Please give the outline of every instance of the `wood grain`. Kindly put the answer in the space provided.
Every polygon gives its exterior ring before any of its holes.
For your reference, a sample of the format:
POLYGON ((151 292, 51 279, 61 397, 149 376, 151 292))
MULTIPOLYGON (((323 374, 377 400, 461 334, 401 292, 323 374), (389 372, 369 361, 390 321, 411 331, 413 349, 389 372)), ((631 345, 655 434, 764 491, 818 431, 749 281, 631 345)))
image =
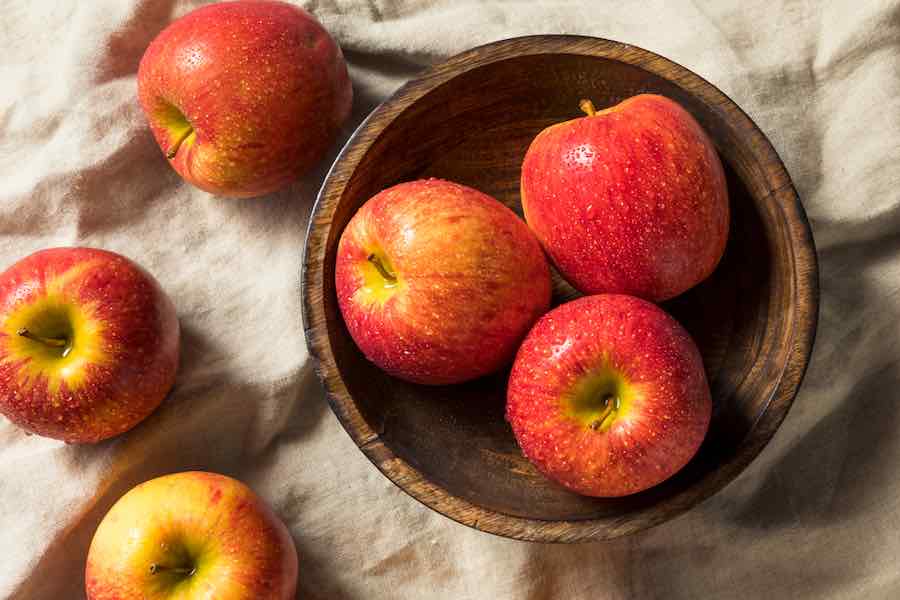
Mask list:
MULTIPOLYGON (((814 340, 818 306, 818 275, 815 248, 803 208, 784 166, 765 136, 739 107, 715 87, 679 65, 647 51, 614 41, 574 36, 534 36, 503 41, 470 50, 432 68, 410 82, 371 114, 343 149, 322 187, 310 224, 302 272, 304 320, 309 348, 334 412, 359 447, 380 470, 403 490, 438 512, 480 530, 517 539, 558 542, 611 539, 669 520, 724 487, 762 450, 788 412, 808 362, 814 340), (333 277, 337 240, 350 217, 370 196, 395 183, 427 176, 443 177, 481 189, 519 212, 519 170, 527 145, 544 126, 579 115, 578 99, 589 96, 600 109, 642 92, 660 93, 678 101, 694 115, 714 140, 727 172, 732 215, 730 240, 721 267, 705 282, 664 306, 691 331, 703 354, 714 397, 714 413, 709 435, 694 460, 675 477, 644 493, 620 499, 593 499, 575 495, 545 479, 521 456, 504 415, 506 373, 460 386, 424 387, 393 380, 364 359, 347 333, 337 307, 333 277)), ((555 300, 560 303, 576 293, 556 276, 555 300)))

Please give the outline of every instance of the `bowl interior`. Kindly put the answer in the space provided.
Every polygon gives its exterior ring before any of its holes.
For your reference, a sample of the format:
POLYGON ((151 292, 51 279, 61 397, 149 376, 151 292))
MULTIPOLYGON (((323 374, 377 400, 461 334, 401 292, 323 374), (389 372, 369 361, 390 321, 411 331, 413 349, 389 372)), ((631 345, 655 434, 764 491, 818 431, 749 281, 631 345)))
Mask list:
MULTIPOLYGON (((374 132, 365 124, 356 138, 369 136, 367 149, 339 187, 341 192, 331 212, 322 268, 322 302, 330 347, 339 376, 365 423, 388 450, 452 496, 501 515, 544 521, 627 520, 718 476, 717 470, 736 456, 770 404, 791 351, 796 274, 788 223, 774 196, 773 181, 757 158, 757 149, 742 139, 725 112, 695 96, 691 91, 639 66, 595 56, 553 53, 511 57, 468 69, 436 86, 409 105, 393 100, 380 110, 388 125, 374 132), (345 329, 336 302, 333 273, 337 241, 348 220, 367 199, 389 185, 424 177, 441 177, 471 186, 494 196, 521 215, 519 199, 520 165, 530 141, 547 125, 579 116, 578 99, 590 97, 599 110, 642 92, 660 93, 682 103, 702 124, 717 146, 727 175, 732 215, 730 238, 724 259, 713 276, 692 290, 664 305, 690 332, 701 349, 712 390, 714 411, 709 433, 697 456, 675 477, 644 493, 617 499, 597 499, 578 496, 544 478, 523 458, 504 416, 506 371, 468 384, 443 387, 418 386, 393 379, 365 360, 345 329)), ((555 304, 578 295, 554 273, 555 304)))

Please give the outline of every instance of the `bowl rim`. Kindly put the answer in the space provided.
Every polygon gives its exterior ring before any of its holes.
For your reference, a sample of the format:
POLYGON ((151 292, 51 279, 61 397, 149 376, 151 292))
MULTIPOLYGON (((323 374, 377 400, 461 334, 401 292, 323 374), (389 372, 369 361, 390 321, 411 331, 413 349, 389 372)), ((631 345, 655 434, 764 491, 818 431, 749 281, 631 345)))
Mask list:
POLYGON ((331 165, 319 191, 308 224, 301 271, 302 319, 309 355, 332 411, 361 451, 395 485, 427 507, 462 524, 484 532, 518 540, 561 543, 606 540, 637 532, 673 519, 725 487, 743 471, 771 439, 789 411, 809 363, 816 334, 819 305, 818 262, 811 228, 798 194, 777 152, 753 120, 721 90, 692 71, 658 54, 633 45, 597 37, 561 34, 557 35, 532 35, 505 39, 472 48, 427 68, 396 91, 361 122, 331 165), (661 502, 635 511, 625 519, 618 517, 578 520, 542 520, 510 515, 483 507, 458 497, 428 479, 419 470, 392 452, 365 420, 341 379, 331 348, 322 294, 325 256, 333 212, 354 169, 383 131, 411 104, 459 74, 493 63, 517 57, 550 54, 582 55, 626 63, 664 79, 697 97, 729 122, 738 122, 750 139, 753 155, 777 171, 761 200, 772 198, 791 219, 786 220, 794 269, 794 298, 791 342, 780 379, 762 414, 732 457, 690 487, 661 502), (349 159, 354 162, 347 175, 337 176, 337 167, 349 159), (368 127, 377 118, 378 123, 372 131, 368 127))

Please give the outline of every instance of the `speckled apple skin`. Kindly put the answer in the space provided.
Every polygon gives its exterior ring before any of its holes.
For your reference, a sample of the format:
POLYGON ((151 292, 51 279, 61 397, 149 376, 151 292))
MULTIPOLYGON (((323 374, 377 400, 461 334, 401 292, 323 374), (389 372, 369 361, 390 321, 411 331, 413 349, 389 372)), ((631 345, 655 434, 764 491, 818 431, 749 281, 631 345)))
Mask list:
POLYGON ((138 74, 139 99, 155 137, 165 155, 176 141, 166 125, 165 108, 167 103, 181 110, 196 131, 196 139, 184 142, 170 163, 190 183, 215 194, 236 197, 256 196, 279 189, 308 170, 324 156, 351 110, 352 88, 341 50, 315 18, 299 7, 276 1, 243 0, 211 4, 197 9, 171 24, 153 40, 142 58, 138 74))
POLYGON ((383 191, 367 201, 350 221, 339 242, 336 266, 336 290, 341 311, 351 336, 369 360, 396 377, 421 384, 451 384, 473 379, 498 370, 513 360, 516 349, 532 324, 549 309, 551 286, 548 264, 536 239, 523 221, 497 200, 474 189, 436 178, 403 183, 383 191), (405 286, 382 306, 364 304, 357 295, 364 285, 358 267, 375 247, 383 248, 405 286))
POLYGON ((687 332, 671 317, 650 302, 624 295, 593 295, 559 306, 539 320, 522 344, 515 360, 508 384, 507 417, 523 453, 543 474, 575 492, 594 497, 616 497, 636 493, 664 481, 684 466, 697 451, 708 429, 711 413, 711 397, 699 351, 687 332), (596 431, 564 414, 564 397, 579 381, 607 365, 619 371, 635 392, 630 406, 604 431, 596 431))
POLYGON ((200 472, 183 472, 153 479, 135 487, 116 502, 99 525, 88 552, 85 575, 87 600, 173 600, 177 599, 254 600, 295 600, 298 572, 298 560, 295 547, 286 526, 253 491, 241 482, 219 474, 200 472), (150 564, 176 566, 187 548, 197 571, 184 581, 171 586, 163 573, 150 573, 150 564))
POLYGON ((0 275, 0 412, 24 430, 73 443, 97 442, 129 430, 158 407, 174 384, 179 358, 179 326, 174 305, 150 273, 119 254, 92 248, 55 248, 40 251, 21 260, 0 275), (36 307, 43 312, 47 307, 74 312, 80 325, 74 332, 74 346, 68 357, 57 360, 36 360, 29 351, 28 342, 16 334, 19 327, 30 324, 20 320, 36 307))
POLYGON ((713 272, 725 249, 729 225, 728 193, 722 166, 711 140, 691 115, 675 102, 659 95, 638 95, 606 111, 554 125, 542 131, 529 146, 522 168, 521 195, 526 219, 564 277, 583 293, 625 293, 658 302, 675 296, 701 282, 713 272))

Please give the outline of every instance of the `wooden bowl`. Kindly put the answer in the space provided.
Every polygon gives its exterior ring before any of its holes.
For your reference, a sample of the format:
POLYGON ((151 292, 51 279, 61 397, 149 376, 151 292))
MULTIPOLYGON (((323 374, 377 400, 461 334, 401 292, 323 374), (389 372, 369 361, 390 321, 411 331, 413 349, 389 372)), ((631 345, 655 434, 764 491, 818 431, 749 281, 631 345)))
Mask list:
MULTIPOLYGON (((739 107, 710 83, 669 60, 639 48, 608 40, 570 36, 536 36, 506 40, 469 50, 423 72, 374 111, 350 139, 333 166, 321 190, 310 223, 303 268, 304 321, 309 348, 335 414, 365 455, 401 489, 436 511, 479 530, 523 540, 567 542, 616 538, 669 520, 727 485, 761 450, 784 419, 799 386, 811 352, 817 320, 818 296, 816 252, 807 218, 787 172, 768 140, 739 107), (644 493, 616 499, 594 499, 573 494, 541 476, 522 455, 504 417, 506 372, 464 385, 440 387, 419 386, 393 379, 365 360, 346 331, 337 304, 333 277, 337 244, 343 229, 356 210, 375 193, 396 183, 431 176, 449 179, 488 192, 521 214, 519 199, 520 164, 530 142, 545 126, 579 115, 578 99, 590 96, 599 109, 646 91, 674 98, 695 116, 716 144, 727 174, 732 214, 730 239, 724 259, 712 278, 664 306, 689 330, 703 352, 715 408, 708 436, 694 459, 674 477, 644 493)), ((574 291, 556 276, 555 302, 571 298, 574 291)))

